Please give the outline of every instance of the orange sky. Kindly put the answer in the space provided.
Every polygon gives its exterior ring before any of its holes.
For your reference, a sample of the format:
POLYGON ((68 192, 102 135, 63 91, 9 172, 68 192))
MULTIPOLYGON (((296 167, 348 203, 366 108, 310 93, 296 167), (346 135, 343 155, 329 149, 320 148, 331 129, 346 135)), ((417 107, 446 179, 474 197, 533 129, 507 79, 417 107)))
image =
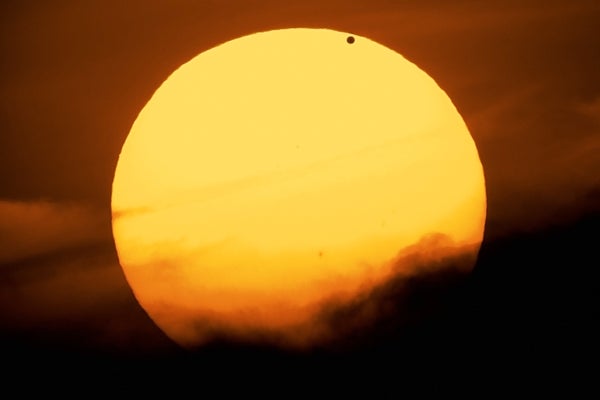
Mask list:
POLYGON ((177 66, 216 44, 255 31, 296 26, 332 28, 367 36, 396 50, 431 75, 448 94, 464 118, 476 142, 485 171, 488 195, 488 238, 503 237, 521 231, 535 231, 598 211, 600 160, 600 4, 596 1, 401 1, 379 0, 351 1, 169 1, 137 0, 128 2, 91 0, 84 2, 67 0, 42 3, 3 2, 0 8, 0 287, 0 331, 36 336, 36 330, 54 320, 58 333, 65 321, 83 330, 106 324, 100 315, 112 315, 114 329, 90 341, 104 342, 110 338, 134 337, 139 327, 159 335, 132 302, 131 294, 119 275, 110 230, 110 190, 119 150, 138 112, 158 86, 177 66), (111 314, 115 303, 126 304, 143 324, 118 328, 119 323, 132 318, 111 314), (98 301, 90 301, 81 287, 94 287, 95 278, 82 271, 101 274, 98 301), (61 306, 47 308, 50 301, 61 306))
POLYGON ((180 64, 217 43, 254 31, 290 26, 319 26, 355 32, 372 38, 400 52, 431 75, 451 97, 471 129, 485 167, 490 203, 489 222, 510 229, 556 217, 597 185, 598 155, 599 93, 598 18, 600 7, 595 1, 549 1, 539 8, 535 2, 486 2, 485 6, 472 2, 441 2, 343 1, 282 3, 275 1, 237 2, 145 1, 127 3, 91 1, 84 6, 68 1, 38 6, 3 5, 1 48, 3 54, 0 109, 3 127, 0 145, 0 200, 34 201, 41 200, 81 202, 104 207, 109 198, 114 166, 123 141, 137 113, 157 86, 180 64))

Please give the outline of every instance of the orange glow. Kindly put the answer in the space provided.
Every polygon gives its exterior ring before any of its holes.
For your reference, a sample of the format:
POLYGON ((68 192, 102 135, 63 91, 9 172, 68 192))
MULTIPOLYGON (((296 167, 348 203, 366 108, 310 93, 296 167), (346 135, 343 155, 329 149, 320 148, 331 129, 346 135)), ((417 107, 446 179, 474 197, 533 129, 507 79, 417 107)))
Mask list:
POLYGON ((233 332, 269 330, 292 337, 294 329, 313 320, 323 302, 334 299, 343 301, 383 281, 390 273, 390 263, 400 251, 432 233, 443 233, 459 245, 479 245, 482 241, 486 204, 484 178, 477 150, 465 124, 448 97, 429 76, 395 52, 364 37, 347 40, 348 34, 322 29, 289 29, 252 34, 223 44, 201 54, 175 71, 162 85, 140 113, 122 149, 112 188, 113 230, 121 265, 140 304, 167 335, 184 346, 195 346, 210 338, 210 326, 233 332))

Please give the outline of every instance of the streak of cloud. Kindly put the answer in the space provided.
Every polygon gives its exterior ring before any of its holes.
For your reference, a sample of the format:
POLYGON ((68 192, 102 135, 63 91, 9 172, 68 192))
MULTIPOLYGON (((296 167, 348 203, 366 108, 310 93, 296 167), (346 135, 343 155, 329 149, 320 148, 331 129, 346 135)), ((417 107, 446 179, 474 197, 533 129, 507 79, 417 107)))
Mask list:
POLYGON ((491 223, 499 223, 494 228, 503 234, 518 229, 522 230, 543 229, 550 220, 556 222, 573 217, 572 210, 577 209, 584 213, 590 211, 585 202, 586 193, 599 187, 598 172, 600 168, 600 127, 596 121, 595 102, 565 102, 552 94, 552 89, 540 83, 531 84, 499 98, 487 107, 468 117, 472 131, 480 135, 478 143, 485 172, 491 223))
POLYGON ((121 270, 112 241, 109 215, 94 207, 78 203, 65 203, 46 201, 12 201, 2 200, 0 204, 0 303, 0 332, 5 343, 11 343, 23 352, 48 347, 73 352, 86 351, 96 353, 132 354, 141 352, 166 351, 174 346, 152 323, 137 304, 121 270), (29 343, 27 348, 19 348, 20 343, 29 343))
POLYGON ((110 240, 110 227, 107 223, 108 219, 104 212, 89 206, 74 203, 68 204, 46 201, 12 201, 0 200, 0 265, 26 258, 91 244, 103 241, 110 240))

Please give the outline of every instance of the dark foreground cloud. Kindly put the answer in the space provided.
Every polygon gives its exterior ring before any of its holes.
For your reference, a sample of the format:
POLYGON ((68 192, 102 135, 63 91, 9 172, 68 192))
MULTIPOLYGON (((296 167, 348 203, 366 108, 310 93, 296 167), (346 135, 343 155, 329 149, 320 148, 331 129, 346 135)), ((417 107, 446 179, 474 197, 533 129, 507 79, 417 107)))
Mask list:
MULTIPOLYGON (((566 379, 575 373, 585 376, 585 363, 594 360, 600 347, 595 295, 600 289, 598 271, 590 267, 598 260, 590 232, 598 228, 600 213, 543 231, 524 233, 483 245, 473 274, 465 276, 453 268, 439 269, 440 266, 450 266, 461 258, 440 259, 421 273, 397 278, 375 289, 366 296, 347 306, 331 308, 323 315, 332 326, 345 333, 326 346, 303 352, 274 351, 272 347, 251 345, 225 340, 199 350, 186 360, 186 364, 202 370, 210 370, 211 365, 263 366, 266 371, 276 371, 280 368, 344 379, 362 379, 371 383, 399 382, 422 374, 433 379, 446 378, 459 379, 461 383, 476 384, 471 379, 503 380, 503 385, 512 385, 516 376, 531 378, 558 373, 566 379)), ((242 367, 234 370, 243 375, 242 367)))
MULTIPOLYGON (((273 283, 271 294, 268 285, 263 288, 257 300, 253 282, 239 278, 233 291, 225 283, 219 297, 210 296, 210 288, 203 288, 200 275, 190 288, 182 278, 182 270, 188 264, 204 258, 201 252, 196 258, 186 256, 179 260, 171 259, 167 262, 157 259, 140 267, 147 272, 136 274, 141 298, 147 299, 142 304, 167 334, 190 350, 209 347, 214 343, 228 343, 242 345, 265 346, 288 351, 306 352, 319 348, 346 351, 365 345, 363 340, 377 340, 379 323, 384 319, 397 331, 433 316, 442 305, 443 292, 455 290, 473 269, 477 256, 478 244, 456 244, 448 235, 430 233, 415 244, 402 248, 394 258, 377 267, 380 271, 367 274, 358 282, 341 274, 318 295, 304 295, 302 281, 289 291, 298 291, 297 298, 286 298, 278 287, 279 283, 273 283), (180 295, 187 291, 196 294, 196 302, 180 295), (246 301, 236 302, 241 295, 246 295, 246 301)), ((290 279, 284 275, 277 279, 290 279)), ((309 263, 305 268, 313 267, 309 263)))
POLYGON ((331 350, 346 351, 354 347, 367 348, 377 346, 379 342, 384 342, 399 334, 408 335, 411 330, 437 317, 447 309, 465 287, 467 278, 470 274, 477 258, 478 245, 456 246, 446 235, 434 234, 426 237, 417 243, 402 250, 395 260, 391 278, 385 282, 345 304, 327 304, 318 318, 318 323, 325 325, 329 332, 336 332, 324 343, 323 348, 331 350))
POLYGON ((431 258, 408 254, 409 259, 423 267, 419 273, 398 276, 347 305, 331 304, 318 318, 340 334, 321 347, 301 351, 287 350, 268 344, 273 338, 256 336, 250 343, 225 336, 195 351, 181 351, 164 337, 136 304, 114 263, 114 249, 88 250, 68 255, 69 262, 55 260, 44 263, 55 273, 42 278, 37 274, 13 274, 11 284, 3 274, 1 311, 5 361, 13 364, 14 371, 42 377, 81 377, 106 386, 136 382, 147 389, 160 385, 175 385, 227 376, 230 380, 279 378, 292 385, 312 382, 316 375, 326 386, 347 385, 359 382, 384 385, 420 376, 435 379, 452 377, 468 384, 473 379, 502 379, 506 386, 515 375, 530 376, 556 372, 581 371, 598 349, 598 336, 596 294, 600 290, 594 239, 588 232, 597 231, 600 213, 543 231, 524 233, 483 244, 473 273, 467 276, 451 266, 462 264, 461 252, 452 257, 431 258))

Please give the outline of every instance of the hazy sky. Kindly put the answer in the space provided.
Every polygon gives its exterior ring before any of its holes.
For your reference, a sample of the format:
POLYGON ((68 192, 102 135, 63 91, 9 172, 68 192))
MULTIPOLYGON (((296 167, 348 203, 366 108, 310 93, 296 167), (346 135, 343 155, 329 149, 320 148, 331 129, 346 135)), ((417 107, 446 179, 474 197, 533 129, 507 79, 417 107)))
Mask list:
POLYGON ((77 332, 75 340, 90 346, 111 346, 112 341, 167 349, 169 345, 136 305, 118 266, 110 229, 110 197, 113 175, 120 148, 138 112, 173 70, 202 51, 224 41, 256 31, 297 26, 330 28, 366 36, 394 49, 431 75, 453 100, 475 139, 486 174, 488 209, 487 240, 524 231, 537 231, 598 211, 600 178, 600 2, 596 1, 394 1, 390 0, 340 1, 238 1, 64 0, 49 2, 4 1, 0 7, 0 320, 0 330, 8 335, 38 338, 40 330, 62 337, 68 332, 77 332), (142 331, 149 339, 141 345, 136 339, 142 331))

